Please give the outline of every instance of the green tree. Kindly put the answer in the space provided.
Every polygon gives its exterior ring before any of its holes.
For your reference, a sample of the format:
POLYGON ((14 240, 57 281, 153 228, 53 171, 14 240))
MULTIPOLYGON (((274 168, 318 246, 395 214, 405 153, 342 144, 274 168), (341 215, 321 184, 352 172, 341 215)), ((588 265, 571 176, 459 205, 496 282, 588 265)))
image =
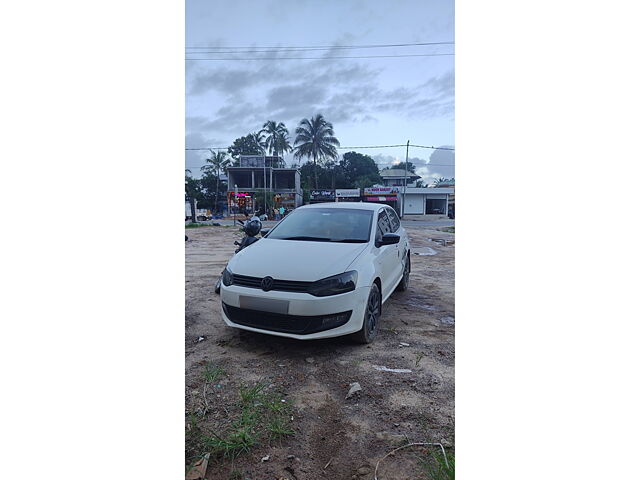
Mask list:
POLYGON ((333 125, 325 120, 322 114, 318 114, 310 119, 302 119, 296 129, 295 147, 294 157, 297 158, 305 157, 313 159, 315 182, 315 188, 318 188, 318 176, 317 167, 318 161, 323 161, 328 158, 333 159, 338 158, 337 149, 340 145, 339 141, 334 135, 333 125))
POLYGON ((190 176, 185 176, 185 199, 190 202, 191 214, 191 223, 197 223, 196 214, 196 209, 195 205, 196 201, 200 199, 202 194, 201 185, 200 181, 190 176))
POLYGON ((276 124, 276 121, 267 121, 260 132, 265 135, 265 147, 270 154, 276 156, 280 153, 284 154, 285 153, 292 150, 292 148, 289 142, 289 133, 284 123, 281 122, 276 124))
MULTIPOLYGON (((386 167, 382 170, 396 169, 403 170, 405 169, 405 162, 400 162, 400 163, 391 167, 386 167)), ((410 161, 407 162, 407 171, 412 173, 416 173, 416 166, 410 161)))
POLYGON ((231 162, 227 157, 227 153, 222 151, 215 152, 211 150, 211 158, 206 159, 207 164, 200 168, 202 171, 210 175, 215 175, 216 183, 214 209, 217 213, 219 209, 218 204, 219 181, 220 173, 222 172, 226 173, 227 169, 231 162))
POLYGON ((232 145, 227 150, 237 165, 240 155, 264 155, 265 152, 263 143, 263 139, 259 133, 252 133, 245 136, 235 139, 232 145))
POLYGON ((343 155, 339 165, 344 174, 344 177, 348 186, 352 185, 361 188, 369 187, 382 181, 377 164, 370 156, 361 154, 356 152, 348 152, 343 155))

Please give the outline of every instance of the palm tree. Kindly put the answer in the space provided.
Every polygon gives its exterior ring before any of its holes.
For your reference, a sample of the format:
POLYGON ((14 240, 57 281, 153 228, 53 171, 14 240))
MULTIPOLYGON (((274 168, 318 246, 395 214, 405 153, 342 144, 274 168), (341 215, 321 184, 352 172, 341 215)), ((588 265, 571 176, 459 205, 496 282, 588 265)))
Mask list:
POLYGON ((227 169, 231 162, 227 157, 227 153, 223 151, 219 151, 215 152, 210 149, 211 154, 211 158, 206 159, 207 165, 205 165, 200 169, 208 174, 215 174, 216 178, 215 208, 215 211, 218 212, 218 202, 219 180, 221 171, 226 173, 227 169))
POLYGON ((294 157, 299 158, 305 156, 313 159, 314 166, 315 188, 318 189, 317 161, 329 158, 334 159, 338 157, 337 148, 341 145, 334 135, 333 125, 325 120, 322 114, 318 114, 310 119, 302 119, 299 125, 296 129, 295 150, 294 157))
POLYGON ((271 155, 278 156, 278 153, 285 153, 292 150, 292 148, 289 142, 289 133, 284 123, 280 122, 276 124, 276 121, 267 121, 259 132, 266 135, 265 145, 271 155))

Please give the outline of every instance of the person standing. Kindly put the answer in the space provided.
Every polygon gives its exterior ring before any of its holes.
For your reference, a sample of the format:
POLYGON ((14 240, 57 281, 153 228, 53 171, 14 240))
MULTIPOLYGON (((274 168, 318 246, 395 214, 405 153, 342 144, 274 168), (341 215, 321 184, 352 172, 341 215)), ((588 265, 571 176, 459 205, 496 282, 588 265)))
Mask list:
POLYGON ((283 218, 285 210, 283 206, 282 206, 279 208, 280 218, 283 218))

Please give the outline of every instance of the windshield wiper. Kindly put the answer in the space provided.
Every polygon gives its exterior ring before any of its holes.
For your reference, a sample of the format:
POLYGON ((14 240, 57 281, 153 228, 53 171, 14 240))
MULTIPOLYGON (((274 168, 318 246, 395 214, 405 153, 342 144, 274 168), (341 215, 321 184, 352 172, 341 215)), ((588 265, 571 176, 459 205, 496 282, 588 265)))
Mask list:
POLYGON ((359 239, 332 239, 331 242, 344 243, 365 243, 369 242, 367 240, 359 239))
POLYGON ((324 237, 304 236, 293 236, 291 237, 282 237, 279 239, 288 240, 292 240, 311 241, 331 241, 331 239, 329 238, 324 237))

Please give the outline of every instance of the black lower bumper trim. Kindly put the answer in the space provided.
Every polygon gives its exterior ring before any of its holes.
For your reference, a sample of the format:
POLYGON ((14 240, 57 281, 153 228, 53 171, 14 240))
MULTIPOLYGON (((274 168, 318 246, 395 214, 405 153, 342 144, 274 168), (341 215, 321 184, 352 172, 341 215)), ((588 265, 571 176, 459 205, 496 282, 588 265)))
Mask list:
POLYGON ((254 328, 271 331, 304 335, 323 331, 335 328, 344 325, 349 321, 352 311, 343 312, 332 314, 316 316, 308 316, 286 315, 246 309, 235 307, 228 305, 223 302, 223 308, 226 316, 233 322, 237 324, 254 328))

